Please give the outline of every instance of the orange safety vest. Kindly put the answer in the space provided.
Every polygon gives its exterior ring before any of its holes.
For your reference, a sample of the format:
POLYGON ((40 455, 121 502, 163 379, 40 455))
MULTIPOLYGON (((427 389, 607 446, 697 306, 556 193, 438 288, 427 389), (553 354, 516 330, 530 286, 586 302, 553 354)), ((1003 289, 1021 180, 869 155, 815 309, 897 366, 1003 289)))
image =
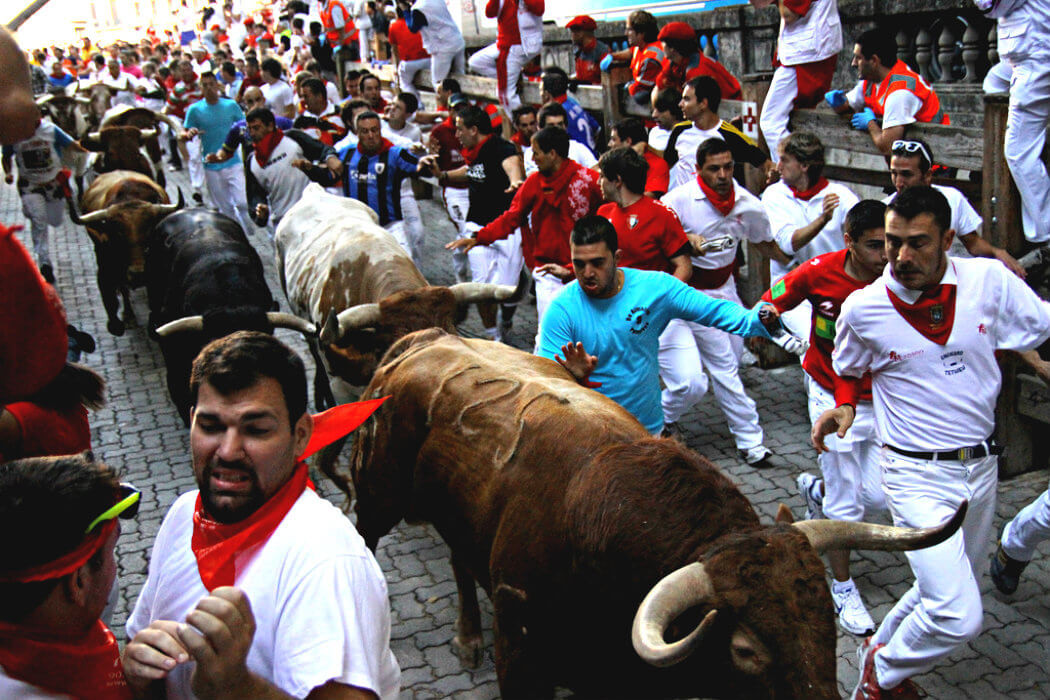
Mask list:
POLYGON ((871 109, 879 118, 883 117, 885 102, 889 95, 898 90, 906 90, 916 95, 922 104, 915 116, 917 122, 950 124, 948 115, 943 112, 937 95, 921 76, 914 72, 902 61, 898 60, 884 80, 878 84, 865 80, 863 86, 865 106, 871 109))
POLYGON ((358 31, 348 11, 340 0, 330 0, 319 9, 322 25, 325 30, 328 43, 334 48, 355 43, 358 38, 358 31), (334 27, 332 20, 332 9, 336 7, 340 8, 343 12, 346 22, 342 29, 334 27))
POLYGON ((650 89, 654 87, 657 78, 665 63, 666 58, 660 42, 654 42, 642 48, 634 46, 630 66, 633 78, 628 88, 630 94, 634 96, 640 89, 650 89), (643 67, 648 59, 654 59, 659 66, 655 71, 649 67, 643 74, 643 67))

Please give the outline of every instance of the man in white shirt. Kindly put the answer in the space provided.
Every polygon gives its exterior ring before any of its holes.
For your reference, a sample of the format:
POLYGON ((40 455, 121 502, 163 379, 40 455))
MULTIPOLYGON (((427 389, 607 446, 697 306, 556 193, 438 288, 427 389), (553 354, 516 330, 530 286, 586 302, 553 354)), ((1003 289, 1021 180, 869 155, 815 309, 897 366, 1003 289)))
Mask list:
MULTIPOLYGON (((989 443, 995 424, 994 411, 1002 381, 996 350, 1031 351, 1050 338, 1050 306, 997 261, 947 257, 952 235, 949 204, 941 193, 924 185, 906 189, 887 208, 885 233, 888 264, 881 278, 848 297, 837 322, 833 367, 837 375, 857 382, 870 371, 878 442, 882 442, 881 466, 887 502, 897 526, 926 527, 945 522, 965 500, 969 505, 961 528, 940 545, 906 554, 917 580, 884 619, 878 630, 859 649, 861 672, 854 698, 919 697, 910 677, 928 671, 981 632, 983 613, 976 566, 983 568, 995 510, 998 450, 989 443)), ((844 437, 853 419, 853 404, 840 398, 839 406, 820 415, 813 427, 814 444, 821 450, 824 436, 835 432, 844 437)))
POLYGON ((954 187, 932 184, 932 148, 922 139, 901 139, 891 144, 890 174, 896 192, 883 199, 884 203, 889 204, 906 188, 918 185, 930 186, 946 197, 951 210, 951 226, 955 233, 949 253, 953 257, 981 257, 998 259, 1021 278, 1025 277, 1024 269, 1008 252, 1001 248, 995 247, 981 237, 982 219, 962 193, 954 187))
MULTIPOLYGON (((766 188, 761 198, 771 225, 774 239, 790 261, 785 265, 774 260, 770 262, 770 280, 772 285, 794 267, 821 254, 840 250, 844 247, 843 230, 846 215, 860 199, 844 185, 829 182, 822 174, 825 160, 823 143, 814 135, 803 131, 789 135, 780 141, 777 165, 780 180, 766 188)), ((807 300, 782 315, 782 322, 796 337, 809 338, 812 308, 807 300)))
POLYGON ((402 92, 388 105, 384 115, 384 131, 394 135, 411 144, 417 144, 422 142, 422 131, 416 124, 410 121, 419 106, 418 98, 412 93, 402 92))
MULTIPOLYGON (((538 122, 540 130, 548 126, 558 127, 568 131, 568 116, 566 111, 559 103, 549 103, 540 109, 538 115, 538 122)), ((597 160, 592 152, 587 146, 580 142, 570 138, 569 143, 569 159, 588 169, 594 168, 597 164, 597 160)), ((538 167, 532 157, 531 143, 523 149, 523 155, 526 177, 537 171, 538 167)))
MULTIPOLYGON (((786 264, 789 259, 773 239, 769 221, 761 201, 733 180, 734 161, 729 144, 719 138, 709 138, 698 146, 695 159, 699 166, 698 176, 668 192, 661 200, 678 215, 694 251, 692 259, 693 274, 689 284, 713 297, 741 303, 733 276, 738 246, 742 240, 751 240, 761 254, 786 264)), ((695 324, 688 324, 694 337, 673 345, 680 358, 661 363, 661 375, 668 385, 690 385, 690 390, 663 394, 663 410, 666 423, 673 424, 704 394, 706 382, 695 374, 695 366, 707 367, 713 393, 727 419, 741 458, 759 468, 769 466, 768 459, 772 453, 764 444, 755 402, 746 394, 739 375, 739 356, 744 344, 725 332, 695 324)), ((672 345, 668 342, 661 351, 670 359, 672 345)))
POLYGON ((110 88, 113 94, 112 106, 122 105, 136 106, 135 78, 128 73, 122 71, 120 62, 116 59, 110 59, 107 63, 107 72, 101 76, 100 82, 110 88))
POLYGON ((266 105, 277 116, 281 116, 291 119, 295 119, 295 95, 291 86, 283 78, 283 69, 279 60, 271 57, 261 62, 261 72, 264 82, 260 87, 266 99, 266 105))
POLYGON ((315 422, 306 411, 306 376, 301 358, 269 334, 242 331, 208 344, 193 363, 190 441, 195 476, 200 490, 183 494, 171 507, 156 536, 147 579, 127 624, 129 641, 122 660, 129 685, 141 697, 159 680, 170 699, 208 696, 236 686, 245 697, 350 698, 397 698, 400 672, 390 648, 390 614, 386 584, 377 562, 345 515, 309 488, 307 467, 301 456, 307 451, 315 422))

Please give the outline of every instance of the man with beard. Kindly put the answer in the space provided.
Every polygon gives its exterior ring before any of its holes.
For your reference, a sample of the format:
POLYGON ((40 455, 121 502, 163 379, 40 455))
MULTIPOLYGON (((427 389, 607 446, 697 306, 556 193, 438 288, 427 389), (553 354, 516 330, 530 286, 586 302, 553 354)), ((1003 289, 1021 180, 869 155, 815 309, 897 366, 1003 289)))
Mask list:
POLYGON ((653 435, 659 434, 664 426, 657 357, 660 335, 672 319, 681 318, 741 335, 769 337, 769 332, 781 328, 772 306, 761 321, 758 309, 749 310, 732 301, 711 298, 667 273, 618 267, 621 256, 615 227, 601 216, 586 216, 575 223, 571 237, 571 257, 576 280, 552 301, 542 324, 538 355, 558 361, 584 386, 593 387, 631 412, 653 435))
MULTIPOLYGON (((389 646, 390 615, 385 582, 378 564, 346 517, 314 492, 304 460, 316 443, 310 444, 316 421, 306 412, 306 374, 301 358, 269 334, 242 331, 210 343, 195 360, 190 381, 192 400, 190 438, 194 472, 200 491, 184 494, 174 503, 157 534, 147 580, 126 626, 130 641, 122 658, 129 684, 139 698, 165 689, 168 698, 217 697, 236 687, 244 698, 397 698, 400 672, 389 646)), ((339 419, 356 426, 379 404, 355 405, 356 415, 339 419)))

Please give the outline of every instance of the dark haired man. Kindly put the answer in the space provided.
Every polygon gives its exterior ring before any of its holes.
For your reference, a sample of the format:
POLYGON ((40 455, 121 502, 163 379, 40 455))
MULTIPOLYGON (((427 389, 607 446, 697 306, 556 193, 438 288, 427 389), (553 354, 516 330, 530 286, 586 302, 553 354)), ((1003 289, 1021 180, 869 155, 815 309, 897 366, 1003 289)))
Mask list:
POLYGON ((418 125, 414 124, 411 120, 419 105, 418 98, 413 93, 403 92, 396 96, 387 108, 384 117, 385 132, 393 140, 399 139, 405 143, 418 144, 422 142, 422 133, 418 125))
POLYGON ((723 139, 729 146, 735 162, 746 162, 768 173, 773 170, 772 162, 755 142, 734 126, 719 117, 718 110, 721 100, 719 84, 708 75, 690 80, 683 90, 680 107, 686 121, 675 126, 671 133, 663 155, 670 168, 670 187, 674 188, 695 179, 697 172, 695 156, 697 148, 701 143, 710 138, 723 139))
POLYGON ((669 169, 665 160, 648 145, 648 134, 641 120, 633 117, 629 117, 616 123, 610 130, 610 136, 608 144, 610 149, 625 146, 632 148, 635 152, 642 156, 648 167, 646 172, 645 195, 657 199, 669 190, 669 169))
POLYGON ((608 71, 614 61, 629 61, 633 79, 627 84, 628 101, 627 110, 633 114, 640 111, 643 116, 650 103, 651 95, 655 87, 656 80, 662 70, 666 57, 658 37, 658 25, 654 15, 644 10, 635 10, 628 17, 626 25, 626 36, 630 48, 608 54, 600 63, 601 70, 608 71))
MULTIPOLYGON (((481 108, 464 103, 455 107, 455 137, 461 145, 462 167, 441 171, 439 160, 431 162, 432 171, 441 183, 447 187, 466 182, 468 189, 468 209, 463 213, 462 236, 471 236, 510 208, 514 194, 525 178, 522 163, 514 145, 495 134, 489 117, 481 108)), ((472 281, 512 285, 516 285, 522 269, 523 257, 520 231, 514 231, 510 235, 487 246, 461 251, 453 248, 453 261, 457 271, 462 264, 455 256, 467 256, 472 281)), ((510 329, 516 305, 501 304, 498 326, 496 304, 478 304, 478 309, 486 334, 493 340, 502 341, 510 329)))
MULTIPOLYGON (((864 200, 851 207, 845 216, 841 235, 846 248, 821 254, 789 271, 763 295, 763 300, 772 303, 781 314, 804 308, 809 310, 809 346, 803 360, 810 419, 815 422, 823 412, 835 405, 836 376, 831 367, 836 322, 846 297, 871 283, 881 275, 886 262, 884 230, 885 204, 872 200, 864 200)), ((808 473, 799 474, 797 482, 807 506, 806 519, 863 520, 866 509, 885 510, 885 499, 881 488, 869 381, 865 381, 855 406, 857 418, 849 436, 826 440, 828 450, 817 456, 822 480, 808 473)), ((834 579, 830 586, 839 626, 852 634, 865 635, 874 631, 874 623, 849 572, 849 550, 838 550, 826 553, 834 579)), ((791 140, 806 134, 795 132, 779 143, 786 157, 791 140)), ((777 166, 783 166, 788 159, 782 157, 777 166)))
POLYGON ((303 131, 326 145, 332 146, 346 135, 347 128, 340 115, 337 107, 329 98, 325 82, 316 76, 303 81, 299 89, 303 112, 294 119, 294 127, 303 131))
POLYGON ((377 76, 369 72, 363 72, 358 81, 360 97, 369 103, 372 110, 379 114, 383 113, 387 105, 386 100, 382 97, 381 90, 381 81, 377 76))
POLYGON ((124 653, 124 671, 138 697, 165 689, 168 698, 211 697, 236 687, 244 698, 395 698, 398 692, 399 668, 389 647, 390 619, 385 580, 373 556, 343 513, 313 492, 304 460, 315 422, 306 411, 306 374, 300 357, 270 335, 242 331, 208 344, 194 362, 190 382, 192 398, 190 444, 198 490, 182 495, 168 512, 156 536, 147 579, 126 626, 130 641, 124 653))
POLYGON ((261 62, 261 75, 264 82, 260 87, 266 100, 266 105, 275 115, 293 119, 296 115, 295 93, 290 84, 283 78, 284 70, 280 62, 276 58, 267 58, 261 62))
MULTIPOLYGON (((870 372, 883 484, 896 526, 925 527, 944 522, 964 500, 970 503, 961 529, 936 547, 907 553, 916 581, 859 650, 861 670, 855 698, 918 697, 909 677, 928 671, 980 632, 983 614, 975 565, 983 567, 995 509, 998 451, 990 442, 1001 379, 996 350, 1032 350, 1050 338, 1050 306, 1000 263, 983 259, 954 259, 946 256, 953 236, 949 205, 942 194, 924 185, 908 188, 888 205, 885 228, 888 265, 879 279, 848 297, 837 322, 833 369, 858 389, 863 374, 870 372)), ((853 419, 855 400, 844 393, 835 397, 839 406, 821 415, 813 426, 814 445, 823 450, 823 437, 833 432, 844 438, 853 419)))
POLYGON ((119 647, 114 636, 100 618, 118 574, 114 551, 121 530, 117 519, 133 517, 138 510, 139 492, 129 485, 121 485, 114 470, 86 452, 75 456, 26 458, 0 464, 0 525, 20 535, 4 538, 0 569, 0 696, 7 698, 88 698, 98 700, 128 700, 132 696, 121 668, 119 647))
MULTIPOLYGON (((659 434, 663 427, 657 360, 659 338, 670 321, 678 317, 743 335, 769 336, 757 310, 748 310, 730 301, 713 299, 665 273, 619 267, 620 251, 614 226, 601 216, 586 216, 573 225, 570 248, 575 279, 552 302, 542 323, 538 354, 561 363, 582 385, 594 387, 632 413, 653 434, 659 434)), ((769 315, 771 328, 780 328, 775 311, 769 315)))
POLYGON ((951 209, 951 228, 956 232, 948 255, 994 258, 999 260, 1023 279, 1026 275, 1024 269, 1006 250, 993 246, 979 235, 983 220, 970 204, 963 193, 954 187, 932 184, 932 148, 922 139, 901 139, 891 144, 891 157, 889 163, 891 179, 896 191, 882 201, 887 204, 891 202, 908 187, 919 185, 930 186, 945 196, 951 209))
POLYGON ((597 136, 600 126, 595 118, 588 113, 577 101, 568 95, 569 79, 564 70, 556 66, 545 67, 541 80, 541 100, 545 105, 552 102, 560 104, 566 112, 566 126, 571 138, 585 145, 593 154, 597 154, 597 136))
POLYGON ((700 51, 695 30, 688 23, 678 21, 668 23, 659 31, 658 38, 662 43, 667 59, 656 81, 657 90, 669 88, 682 90, 687 81, 706 75, 711 77, 718 83, 722 99, 741 99, 741 89, 739 81, 720 63, 706 56, 700 51))
POLYGON ((508 209, 478 231, 473 238, 463 238, 449 243, 445 248, 469 250, 477 245, 488 245, 511 236, 517 228, 522 227, 522 246, 525 260, 536 282, 537 317, 540 323, 551 300, 559 293, 570 278, 566 272, 561 278, 553 270, 568 270, 570 261, 566 232, 580 219, 595 212, 602 199, 597 173, 581 166, 569 158, 569 135, 562 127, 546 126, 532 137, 531 152, 537 171, 528 176, 516 192, 508 209), (531 215, 531 226, 524 227, 531 215))
MULTIPOLYGON (((569 122, 568 114, 562 105, 553 102, 545 105, 540 109, 537 116, 539 129, 550 127, 560 128, 567 131, 569 122)), ((568 158, 585 168, 593 168, 597 163, 597 159, 591 149, 570 134, 568 158)), ((526 176, 531 175, 536 169, 536 163, 532 157, 531 143, 523 149, 526 176)))
MULTIPOLYGON (((733 275, 738 247, 742 240, 751 241, 762 255, 784 263, 789 260, 773 239, 768 218, 760 201, 733 179, 734 161, 730 145, 721 138, 709 138, 697 148, 698 175, 682 185, 673 188, 661 200, 678 214, 693 248, 691 285, 712 296, 740 303, 733 275)), ((748 464, 765 467, 772 452, 763 444, 764 437, 755 403, 746 393, 739 375, 739 357, 744 347, 741 339, 702 325, 690 324, 697 348, 680 348, 679 361, 664 370, 664 376, 677 384, 690 384, 690 390, 679 392, 663 405, 668 424, 674 424, 704 393, 707 383, 692 370, 699 363, 708 370, 714 395, 726 417, 740 455, 748 464), (685 353, 692 351, 693 355, 686 360, 685 353)))
POLYGON ((651 118, 656 124, 650 129, 648 141, 651 147, 662 156, 667 146, 670 135, 675 126, 683 120, 683 116, 680 105, 682 98, 681 90, 665 89, 653 92, 651 118))
POLYGON ((512 112, 512 119, 514 130, 510 140, 522 150, 529 147, 533 135, 539 130, 537 110, 533 105, 523 105, 512 112))
POLYGON ((869 133, 877 149, 888 156, 893 142, 903 138, 906 126, 916 122, 949 124, 949 117, 942 109, 938 96, 922 77, 898 58, 896 42, 893 33, 883 28, 865 31, 858 38, 853 49, 852 65, 858 72, 860 79, 854 88, 847 93, 841 90, 829 91, 825 97, 828 104, 840 114, 854 112, 851 122, 853 128, 869 133))

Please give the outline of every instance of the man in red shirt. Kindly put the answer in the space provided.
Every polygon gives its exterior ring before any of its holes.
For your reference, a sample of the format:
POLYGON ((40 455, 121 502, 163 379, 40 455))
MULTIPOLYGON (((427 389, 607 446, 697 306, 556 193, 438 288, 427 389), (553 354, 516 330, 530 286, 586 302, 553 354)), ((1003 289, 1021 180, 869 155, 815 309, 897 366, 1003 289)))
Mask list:
POLYGON ((480 75, 497 78, 500 104, 509 112, 520 106, 521 102, 518 92, 518 85, 523 67, 539 54, 542 47, 542 18, 545 9, 544 0, 488 0, 485 7, 486 18, 497 18, 498 26, 497 42, 482 49, 469 58, 469 68, 480 75))
POLYGON ((575 222, 587 215, 594 214, 602 201, 601 190, 596 172, 585 168, 568 158, 569 138, 567 131, 557 127, 544 127, 531 139, 532 155, 538 169, 527 178, 517 191, 508 210, 475 233, 476 238, 462 238, 449 243, 446 248, 468 251, 476 245, 487 245, 510 236, 521 226, 523 252, 536 284, 537 315, 539 323, 550 302, 574 276, 570 269, 571 262, 569 236, 575 222), (532 225, 526 227, 531 213, 532 225))
POLYGON ((640 119, 630 117, 617 122, 610 131, 610 138, 608 144, 610 148, 617 148, 621 146, 627 146, 643 157, 648 166, 644 188, 644 194, 657 200, 669 190, 669 167, 661 155, 656 153, 648 144, 648 133, 640 119))
POLYGON ((390 23, 388 31, 388 38, 392 51, 392 56, 398 75, 398 86, 401 91, 408 92, 419 97, 418 89, 414 85, 415 76, 419 71, 430 67, 430 55, 423 46, 421 34, 410 31, 405 20, 400 17, 390 23))
POLYGON ((670 22, 661 29, 658 35, 667 58, 656 80, 657 89, 672 88, 681 91, 689 80, 700 76, 707 75, 715 79, 718 84, 723 99, 741 99, 741 88, 739 82, 722 64, 707 57, 699 51, 695 29, 683 22, 670 22))
POLYGON ((582 84, 590 84, 597 85, 601 84, 600 62, 611 52, 609 46, 595 37, 595 32, 597 25, 594 19, 588 15, 580 15, 569 21, 566 26, 570 33, 575 61, 575 69, 573 78, 582 84))
MULTIPOLYGON (((884 220, 886 205, 872 200, 863 200, 846 214, 844 235, 845 249, 818 256, 788 272, 762 297, 783 313, 808 300, 813 307, 809 346, 803 360, 811 421, 815 421, 824 411, 837 405, 837 399, 854 390, 856 383, 846 383, 834 373, 832 362, 837 320, 846 297, 880 277, 886 262, 884 220)), ((875 437, 870 375, 861 382, 859 397, 852 398, 857 417, 850 432, 843 437, 831 436, 824 441, 828 450, 817 456, 823 480, 805 472, 798 477, 798 484, 807 505, 807 519, 816 518, 849 521, 863 521, 866 508, 885 510, 885 498, 882 493, 878 457, 880 447, 875 437)), ((870 634, 874 624, 850 575, 848 550, 827 553, 834 579, 830 587, 840 626, 848 632, 858 635, 870 634)))

